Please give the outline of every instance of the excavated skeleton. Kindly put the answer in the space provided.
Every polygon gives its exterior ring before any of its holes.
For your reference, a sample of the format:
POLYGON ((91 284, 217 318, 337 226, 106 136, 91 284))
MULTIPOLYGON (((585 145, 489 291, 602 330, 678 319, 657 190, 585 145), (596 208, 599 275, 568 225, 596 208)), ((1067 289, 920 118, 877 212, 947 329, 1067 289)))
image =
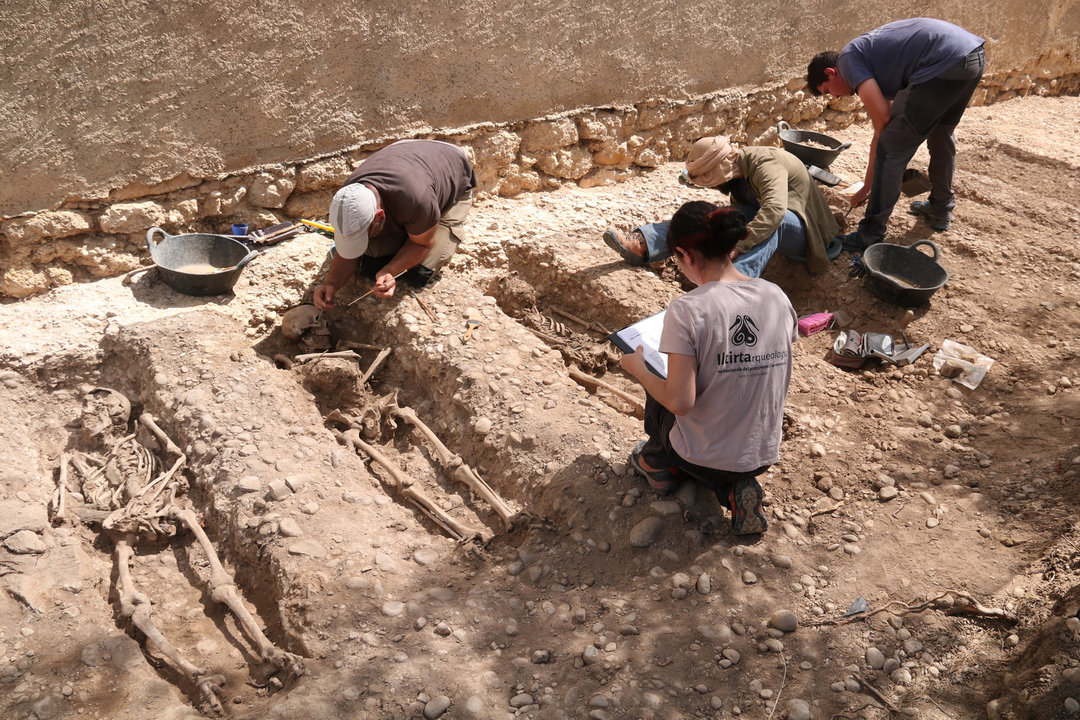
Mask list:
POLYGON ((304 673, 301 658, 278 648, 266 637, 242 600, 230 574, 224 569, 212 544, 186 499, 180 496, 187 484, 179 472, 187 458, 146 412, 134 423, 130 422, 131 406, 125 395, 108 388, 95 388, 85 396, 81 418, 81 436, 77 444, 85 448, 96 448, 96 452, 75 450, 63 453, 57 488, 52 500, 53 522, 64 522, 68 513, 68 493, 79 493, 85 501, 70 511, 88 523, 97 524, 115 540, 115 558, 121 614, 132 622, 170 660, 184 672, 214 712, 223 712, 217 695, 224 681, 223 675, 211 675, 185 658, 164 636, 153 622, 151 599, 137 590, 128 568, 138 542, 169 538, 184 528, 192 533, 208 558, 211 574, 208 584, 212 599, 229 607, 255 646, 271 673, 287 672, 293 679, 304 673), (72 467, 78 483, 72 487, 72 467))
POLYGON ((422 491, 420 484, 368 441, 377 436, 380 423, 383 419, 392 427, 403 421, 420 433, 434 452, 436 461, 449 477, 468 486, 475 494, 485 500, 501 518, 507 531, 512 531, 517 517, 511 509, 479 475, 457 455, 451 452, 427 425, 422 422, 411 408, 399 406, 395 392, 382 398, 355 417, 337 410, 327 415, 327 420, 348 426, 348 430, 336 433, 341 442, 356 451, 360 451, 386 470, 390 477, 386 482, 397 496, 414 505, 459 542, 479 541, 485 543, 491 539, 491 535, 464 525, 445 512, 422 491))

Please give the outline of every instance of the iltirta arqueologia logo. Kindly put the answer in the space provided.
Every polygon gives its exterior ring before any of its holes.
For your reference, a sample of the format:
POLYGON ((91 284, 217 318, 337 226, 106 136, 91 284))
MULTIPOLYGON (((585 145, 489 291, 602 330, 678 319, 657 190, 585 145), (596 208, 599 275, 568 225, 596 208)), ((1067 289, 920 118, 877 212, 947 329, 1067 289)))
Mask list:
POLYGON ((752 318, 748 315, 737 315, 729 330, 733 331, 731 335, 731 341, 735 346, 743 345, 750 347, 756 345, 758 338, 756 332, 758 329, 752 318))

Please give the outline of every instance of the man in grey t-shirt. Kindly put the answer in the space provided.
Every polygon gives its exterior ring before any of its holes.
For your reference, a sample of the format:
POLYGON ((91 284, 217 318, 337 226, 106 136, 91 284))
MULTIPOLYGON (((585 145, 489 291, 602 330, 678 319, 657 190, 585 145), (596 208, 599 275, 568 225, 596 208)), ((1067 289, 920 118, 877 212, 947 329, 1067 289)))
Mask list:
POLYGON ((874 132, 863 188, 851 198, 852 207, 868 199, 867 209, 857 231, 844 238, 846 247, 859 249, 884 240, 887 222, 900 195, 903 173, 919 146, 925 141, 930 155, 929 175, 932 187, 929 201, 913 201, 911 211, 926 218, 934 230, 947 230, 955 203, 952 182, 955 169, 955 129, 985 69, 984 40, 949 22, 926 18, 914 18, 889 23, 850 41, 841 52, 820 52, 808 66, 807 81, 812 93, 842 97, 858 93, 872 121, 874 132))
POLYGON ((434 272, 454 254, 461 239, 461 227, 471 207, 476 178, 465 152, 458 146, 436 140, 400 140, 373 153, 350 176, 330 203, 329 220, 335 231, 335 252, 325 281, 314 291, 314 303, 321 311, 334 307, 334 294, 359 268, 375 280, 374 295, 384 298, 393 296, 398 276, 414 285, 424 285, 434 272))

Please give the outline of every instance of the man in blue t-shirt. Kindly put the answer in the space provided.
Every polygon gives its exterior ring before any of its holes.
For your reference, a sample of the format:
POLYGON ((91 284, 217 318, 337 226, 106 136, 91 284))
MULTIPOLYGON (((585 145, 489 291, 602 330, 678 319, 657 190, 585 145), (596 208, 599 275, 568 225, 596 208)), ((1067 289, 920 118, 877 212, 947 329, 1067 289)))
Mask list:
POLYGON ((857 231, 845 237, 845 245, 856 250, 884 240, 887 222, 900 195, 903 173, 919 146, 925 141, 930 155, 928 172, 932 188, 928 201, 913 201, 911 211, 926 218, 933 230, 947 230, 955 203, 952 183, 955 166, 955 129, 985 69, 984 40, 951 23, 929 18, 914 18, 889 23, 854 39, 839 52, 820 52, 808 65, 807 82, 813 94, 840 97, 858 93, 875 127, 863 188, 851 198, 852 207, 868 199, 866 211, 857 231))

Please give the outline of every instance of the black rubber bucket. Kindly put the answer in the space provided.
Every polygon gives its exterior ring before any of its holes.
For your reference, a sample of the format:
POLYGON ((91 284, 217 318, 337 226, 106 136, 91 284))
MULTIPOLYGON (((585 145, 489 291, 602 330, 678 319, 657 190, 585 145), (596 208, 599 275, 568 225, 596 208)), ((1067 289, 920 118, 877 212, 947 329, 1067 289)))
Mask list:
POLYGON ((231 291, 244 266, 259 254, 231 237, 213 234, 196 233, 171 236, 157 226, 147 231, 146 240, 150 255, 167 285, 179 292, 189 295, 202 296, 223 294, 231 291), (159 233, 162 237, 158 242, 154 242, 154 236, 159 233))
POLYGON ((811 131, 792 130, 789 124, 785 121, 781 121, 777 126, 778 133, 782 142, 784 149, 796 156, 806 165, 813 165, 826 170, 840 153, 850 147, 851 142, 842 142, 828 135, 811 131), (825 146, 821 147, 802 144, 812 140, 815 144, 825 146))
POLYGON ((876 295, 887 301, 902 305, 917 305, 926 304, 934 293, 948 281, 948 273, 938 262, 939 250, 936 244, 928 240, 919 240, 908 246, 880 243, 867 247, 862 256, 870 288, 876 295), (932 258, 915 248, 925 244, 933 250, 932 258))

